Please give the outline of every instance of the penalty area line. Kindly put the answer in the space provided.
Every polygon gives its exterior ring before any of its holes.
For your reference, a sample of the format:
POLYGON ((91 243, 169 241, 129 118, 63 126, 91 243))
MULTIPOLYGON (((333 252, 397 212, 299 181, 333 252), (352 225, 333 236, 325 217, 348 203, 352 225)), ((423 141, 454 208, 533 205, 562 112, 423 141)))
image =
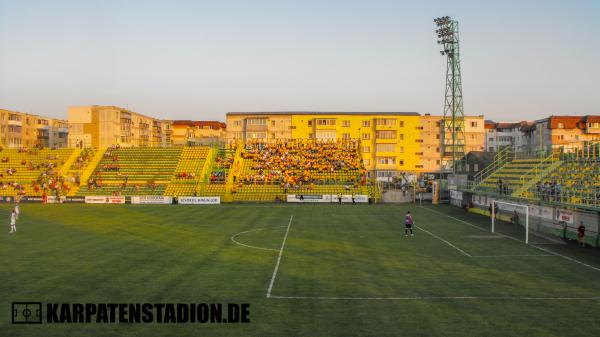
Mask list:
MULTIPOLYGON (((576 263, 594 270, 600 272, 600 268, 590 265, 575 259, 555 252, 538 246, 534 244, 529 245, 534 248, 542 251, 546 253, 554 255, 570 261, 576 263)), ((419 207, 444 216, 450 218, 454 220, 483 231, 487 232, 487 230, 481 227, 477 226, 465 221, 443 213, 430 208, 429 207, 419 206, 419 207)), ((521 243, 525 243, 518 239, 500 233, 496 233, 496 234, 521 243)))
POLYGON ((270 299, 272 290, 277 274, 282 257, 282 255, 288 235, 292 222, 293 218, 293 215, 291 215, 281 246, 279 250, 279 252, 277 260, 272 276, 267 292, 266 297, 270 299))
POLYGON ((472 257, 472 255, 471 255, 448 241, 434 234, 429 231, 422 228, 416 225, 414 225, 414 227, 420 230, 425 232, 431 236, 443 242, 457 250, 463 254, 468 257, 472 257))

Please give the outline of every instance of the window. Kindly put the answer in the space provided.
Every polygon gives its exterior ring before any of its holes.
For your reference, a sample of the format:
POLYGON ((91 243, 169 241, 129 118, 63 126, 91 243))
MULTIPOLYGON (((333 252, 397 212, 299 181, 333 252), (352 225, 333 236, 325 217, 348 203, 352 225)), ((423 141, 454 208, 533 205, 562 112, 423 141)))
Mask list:
POLYGON ((346 140, 350 140, 350 134, 348 133, 343 133, 342 135, 342 139, 346 140))
POLYGON ((362 121, 362 127, 370 127, 371 125, 371 124, 370 120, 365 120, 367 121, 362 121))
POLYGON ((363 153, 367 153, 371 152, 370 147, 371 146, 364 146, 362 147, 363 153))
POLYGON ((473 141, 476 137, 474 136, 476 135, 471 134, 470 137, 473 141))
POLYGON ((436 160, 436 164, 439 165, 440 165, 441 161, 440 163, 440 160, 436 160))
POLYGON ((495 138, 492 137, 488 138, 489 143, 490 142, 493 142, 495 140, 493 139, 495 138))
POLYGON ((416 139, 415 142, 419 143, 423 143, 423 140, 421 139, 416 139))
POLYGON ((378 170, 376 173, 377 177, 381 178, 385 178, 392 177, 396 175, 396 172, 394 171, 390 171, 378 170))
POLYGON ((316 139, 323 140, 335 140, 336 138, 336 132, 334 131, 317 131, 316 134, 316 139))
POLYGON ((394 157, 377 157, 378 163, 384 165, 392 165, 396 163, 396 158, 394 157))
POLYGON ((399 140, 404 140, 404 134, 399 134, 398 137, 399 140))
POLYGON ((420 156, 424 155, 423 154, 423 152, 415 152, 415 155, 420 156))
POLYGON ((251 118, 247 119, 247 125, 253 125, 262 126, 266 126, 267 124, 266 125, 267 120, 264 118, 251 118))
POLYGON ((335 126, 336 124, 336 120, 334 119, 316 119, 316 125, 319 126, 335 126))
POLYGON ((265 132, 247 132, 246 134, 246 138, 251 139, 263 139, 267 138, 267 133, 265 132))
POLYGON ((423 167, 423 165, 415 165, 415 168, 420 169, 424 168, 423 167))
POLYGON ((557 126, 558 129, 563 129, 564 128, 564 124, 562 123, 558 123, 557 126))
POLYGON ((362 140, 370 140, 370 134, 368 133, 363 133, 362 136, 362 140))
POLYGON ((421 126, 418 126, 414 129, 418 130, 422 130, 425 129, 421 126))
POLYGON ((396 131, 377 131, 376 134, 376 138, 379 139, 396 139, 396 131))
POLYGON ((376 119, 376 125, 379 126, 395 126, 396 124, 396 119, 386 118, 380 118, 376 119))
POLYGON ((440 147, 436 147, 436 152, 439 153, 440 151, 440 147))
POLYGON ((342 127, 350 127, 350 125, 351 125, 349 120, 343 120, 342 123, 342 127))
POLYGON ((404 153, 404 147, 402 146, 399 147, 399 152, 402 153, 404 153))
POLYGON ((476 162, 474 165, 473 163, 473 170, 474 172, 478 172, 479 170, 479 166, 476 162))
POLYGON ((471 124, 471 127, 477 127, 477 122, 475 121, 473 121, 469 124, 471 124))
POLYGON ((436 139, 440 139, 440 134, 436 134, 436 139))
POLYGON ((396 144, 377 144, 376 147, 376 151, 379 152, 395 152, 396 150, 396 144))
POLYGON ((404 121, 400 121, 399 126, 400 127, 404 127, 404 121))
POLYGON ((308 126, 311 127, 312 127, 312 123, 313 125, 312 120, 309 120, 308 122, 308 126))
POLYGON ((274 128, 275 124, 275 120, 272 120, 271 122, 271 126, 273 126, 274 128))

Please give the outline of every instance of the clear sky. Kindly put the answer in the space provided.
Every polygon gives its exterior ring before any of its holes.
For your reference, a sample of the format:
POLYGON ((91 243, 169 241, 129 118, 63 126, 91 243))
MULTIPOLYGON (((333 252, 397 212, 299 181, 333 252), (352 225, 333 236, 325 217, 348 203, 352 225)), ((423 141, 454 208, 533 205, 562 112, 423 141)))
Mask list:
POLYGON ((497 120, 537 119, 552 114, 600 114, 600 0, 544 1, 519 0, 491 1, 382 1, 245 0, 241 1, 111 1, 59 1, 0 0, 0 107, 65 119, 69 105, 117 105, 160 118, 179 119, 223 119, 227 111, 271 111, 294 110, 335 111, 410 111, 438 114, 442 112, 445 63, 438 51, 432 18, 448 15, 460 20, 460 28, 465 112, 497 120))

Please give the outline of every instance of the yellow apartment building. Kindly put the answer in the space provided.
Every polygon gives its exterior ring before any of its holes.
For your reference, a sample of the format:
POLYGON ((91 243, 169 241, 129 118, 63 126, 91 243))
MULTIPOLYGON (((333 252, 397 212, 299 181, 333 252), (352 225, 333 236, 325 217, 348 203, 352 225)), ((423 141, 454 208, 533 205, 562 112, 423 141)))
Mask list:
POLYGON ((68 112, 69 146, 76 147, 81 141, 85 147, 108 147, 115 145, 126 147, 172 146, 172 122, 156 119, 124 108, 113 106, 94 106, 78 106, 70 107, 68 112))
POLYGON ((32 114, 2 109, 0 109, 0 144, 4 147, 12 148, 40 146, 61 148, 67 146, 68 132, 67 122, 63 120, 45 117, 32 114))
MULTIPOLYGON (((440 151, 442 146, 441 127, 442 116, 422 115, 412 112, 258 112, 229 112, 227 116, 227 141, 259 139, 267 142, 271 141, 291 139, 317 139, 321 140, 350 139, 360 140, 361 150, 365 164, 370 173, 380 178, 397 175, 398 172, 435 172, 440 170, 444 162, 440 151)), ((482 151, 484 144, 484 116, 466 116, 465 121, 466 151, 482 151)))

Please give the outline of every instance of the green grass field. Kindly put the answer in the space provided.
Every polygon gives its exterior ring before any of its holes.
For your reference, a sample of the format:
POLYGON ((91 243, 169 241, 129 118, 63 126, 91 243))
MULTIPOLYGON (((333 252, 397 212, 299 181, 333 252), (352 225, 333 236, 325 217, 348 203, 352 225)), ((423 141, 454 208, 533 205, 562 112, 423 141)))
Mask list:
MULTIPOLYGON (((448 206, 384 205, 368 206, 262 205, 182 206, 93 205, 64 204, 58 205, 22 204, 16 234, 8 234, 9 205, 0 206, 0 214, 6 224, 0 235, 0 336, 7 336, 443 336, 600 336, 600 285, 600 253, 594 248, 579 248, 574 244, 528 246, 521 242, 489 233, 489 218, 464 212, 448 206), (46 303, 165 303, 250 303, 250 324, 67 324, 11 325, 11 305, 12 301, 38 301, 46 303), (410 208, 418 227, 413 238, 403 236, 402 216, 410 208)), ((510 226, 501 224, 500 229, 510 230, 510 226)))

